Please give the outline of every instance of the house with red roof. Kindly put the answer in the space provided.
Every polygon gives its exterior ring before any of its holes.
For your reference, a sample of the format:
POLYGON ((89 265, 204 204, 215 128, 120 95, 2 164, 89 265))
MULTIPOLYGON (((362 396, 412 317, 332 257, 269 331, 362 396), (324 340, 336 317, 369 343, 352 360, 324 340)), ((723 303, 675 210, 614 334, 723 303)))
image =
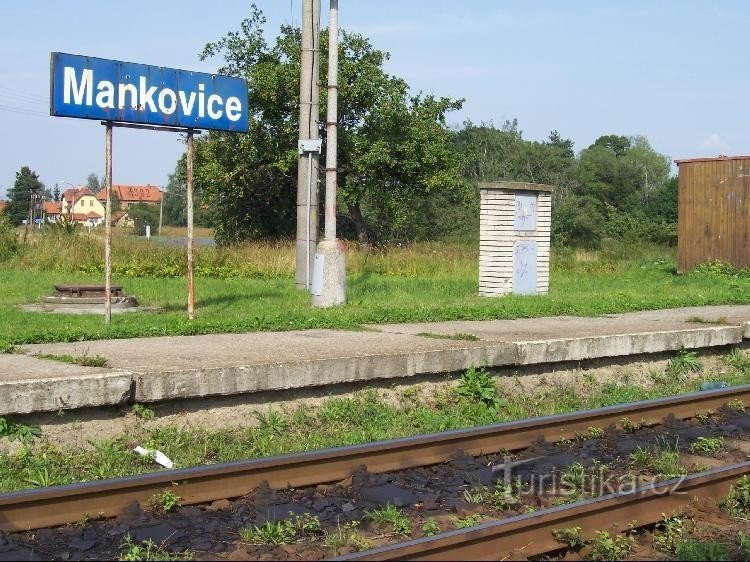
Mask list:
POLYGON ((67 189, 63 192, 60 203, 61 205, 61 214, 74 221, 89 226, 97 226, 104 221, 105 209, 97 197, 89 188, 85 187, 71 188, 67 189))
MULTIPOLYGON (((156 205, 162 203, 163 193, 159 187, 148 184, 144 185, 112 185, 112 194, 119 200, 121 209, 126 210, 130 205, 140 203, 156 205)), ((106 189, 102 189, 96 195, 97 199, 102 203, 106 202, 106 189)))
POLYGON ((42 205, 42 213, 43 211, 42 219, 46 222, 54 223, 58 221, 62 212, 62 203, 53 201, 44 201, 42 205))

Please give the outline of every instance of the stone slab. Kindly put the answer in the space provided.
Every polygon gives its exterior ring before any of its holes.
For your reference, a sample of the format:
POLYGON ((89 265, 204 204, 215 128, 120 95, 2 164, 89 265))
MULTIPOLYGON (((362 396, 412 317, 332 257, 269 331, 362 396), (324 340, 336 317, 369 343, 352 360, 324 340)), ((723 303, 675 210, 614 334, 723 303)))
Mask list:
POLYGON ((0 355, 0 415, 17 414, 120 404, 128 401, 131 393, 132 377, 131 373, 102 368, 86 367, 20 355, 5 355, 0 355))

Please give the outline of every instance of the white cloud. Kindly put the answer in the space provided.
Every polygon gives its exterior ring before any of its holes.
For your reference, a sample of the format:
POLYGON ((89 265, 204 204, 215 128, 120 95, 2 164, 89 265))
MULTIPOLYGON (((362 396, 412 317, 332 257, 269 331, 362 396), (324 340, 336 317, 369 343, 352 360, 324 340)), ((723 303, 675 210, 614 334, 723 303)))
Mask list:
POLYGON ((723 154, 729 151, 730 147, 727 143, 722 140, 718 133, 712 133, 697 147, 701 150, 706 150, 717 151, 723 154))

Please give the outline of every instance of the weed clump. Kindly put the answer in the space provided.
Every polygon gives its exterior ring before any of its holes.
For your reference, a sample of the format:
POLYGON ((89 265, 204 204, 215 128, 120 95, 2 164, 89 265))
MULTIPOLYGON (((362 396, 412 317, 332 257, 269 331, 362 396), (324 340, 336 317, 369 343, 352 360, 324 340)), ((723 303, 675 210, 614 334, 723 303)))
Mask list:
POLYGON ((695 442, 691 444, 690 451, 695 454, 712 455, 719 451, 724 445, 724 438, 720 436, 715 438, 703 437, 698 437, 695 442))
POLYGON ((501 512, 510 509, 516 509, 522 502, 518 495, 518 483, 509 484, 498 482, 493 490, 485 486, 480 487, 464 491, 464 499, 469 503, 482 504, 501 512))
POLYGON ((750 357, 739 349, 735 348, 730 353, 725 356, 724 360, 726 364, 740 372, 750 372, 750 357))
POLYGON ((12 442, 14 441, 18 441, 28 446, 35 438, 41 437, 41 431, 40 427, 27 425, 15 422, 0 416, 0 439, 5 438, 12 442))
POLYGON ((493 378, 483 369, 476 370, 472 365, 462 375, 457 388, 457 393, 461 396, 475 402, 481 403, 494 410, 498 410, 508 402, 501 399, 498 394, 493 378))
POLYGON ((613 561, 622 560, 630 551, 634 543, 634 539, 630 536, 626 536, 618 534, 613 535, 606 531, 597 531, 595 536, 591 541, 591 559, 597 561, 613 561))
POLYGON ((684 528, 684 520, 680 517, 667 517, 663 515, 662 521, 656 525, 654 536, 654 544, 660 550, 674 554, 677 550, 683 540, 684 528))
POLYGON ((697 356, 697 352, 688 351, 682 348, 675 357, 671 359, 667 367, 667 373, 676 377, 681 377, 690 372, 694 372, 698 371, 703 367, 697 356))
POLYGON ((428 517, 425 521, 421 528, 424 535, 427 536, 433 536, 441 531, 435 517, 428 517))
POLYGON ((577 526, 563 529, 553 529, 553 536, 555 540, 566 545, 566 546, 572 550, 577 550, 584 546, 586 543, 582 533, 582 528, 577 526))
POLYGON ((365 511, 366 518, 370 520, 377 526, 382 528, 390 526, 395 534, 406 537, 411 536, 412 532, 412 526, 410 521, 401 509, 387 502, 386 506, 378 509, 365 511))
POLYGON ((670 443, 664 438, 660 438, 653 447, 647 448, 638 447, 631 453, 630 458, 635 464, 649 470, 658 476, 666 478, 672 478, 683 475, 687 473, 687 469, 681 465, 678 442, 670 443))
POLYGON ((275 546, 292 544, 298 540, 317 537, 321 532, 321 528, 319 518, 306 513, 302 515, 294 515, 290 512, 290 518, 276 521, 266 521, 262 526, 254 526, 240 530, 240 537, 243 542, 259 545, 271 545, 275 546))
POLYGON ((480 523, 483 517, 481 514, 471 514, 461 518, 453 516, 450 519, 456 529, 464 529, 476 526, 480 523))
POLYGON ((729 494, 721 503, 722 508, 734 517, 746 520, 750 520, 750 476, 745 475, 731 488, 729 494))
POLYGON ((129 533, 120 546, 120 555, 119 560, 124 561, 184 561, 193 559, 193 553, 187 549, 181 553, 171 553, 151 540, 147 540, 139 542, 133 541, 129 533))
POLYGON ((681 543, 676 550, 676 559, 683 561, 723 561, 729 559, 729 553, 726 545, 713 541, 702 541, 692 538, 681 543))
POLYGON ((358 530, 360 522, 355 520, 342 524, 337 521, 337 527, 335 531, 324 530, 324 545, 338 553, 340 549, 348 546, 352 548, 356 551, 360 551, 369 549, 371 545, 370 541, 361 536, 358 530))
POLYGON ((176 511, 180 505, 181 497, 171 490, 164 490, 164 491, 154 494, 150 499, 147 506, 153 511, 157 513, 170 513, 176 511))
POLYGON ((131 411, 135 417, 145 421, 154 419, 155 415, 154 409, 150 407, 140 403, 136 403, 132 405, 131 411))

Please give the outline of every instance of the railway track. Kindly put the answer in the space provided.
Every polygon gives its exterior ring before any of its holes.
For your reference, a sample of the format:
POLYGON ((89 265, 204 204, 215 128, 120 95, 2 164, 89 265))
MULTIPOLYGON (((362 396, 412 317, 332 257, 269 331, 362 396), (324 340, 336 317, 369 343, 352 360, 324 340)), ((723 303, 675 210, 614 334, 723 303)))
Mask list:
MULTIPOLYGON (((114 517, 136 501, 143 505, 155 494, 178 483, 182 505, 188 505, 244 496, 264 482, 276 489, 310 486, 343 480, 364 464, 370 473, 390 472, 448 462, 458 451, 475 456, 525 449, 539 440, 550 442, 573 439, 594 427, 622 426, 623 418, 639 424, 656 424, 668 417, 688 419, 737 401, 750 406, 750 384, 739 387, 682 395, 591 410, 434 434, 278 457, 152 473, 131 477, 43 489, 38 489, 0 495, 0 531, 11 532, 69 524, 87 517, 114 517)), ((652 507, 650 502, 663 501, 676 505, 687 500, 685 494, 664 494, 669 485, 696 497, 725 494, 732 482, 750 470, 749 462, 688 477, 677 483, 665 482, 624 495, 608 496, 481 525, 462 531, 454 531, 352 555, 342 559, 395 559, 498 558, 498 552, 517 552, 524 557, 554 549, 550 529, 570 526, 571 520, 585 529, 601 528, 602 517, 611 523, 614 517, 609 510, 618 508, 630 522, 635 518, 641 523, 655 522, 669 507, 652 507)))
POLYGON ((489 560, 522 559, 562 549, 562 545, 554 537, 554 531, 572 527, 580 527, 584 538, 591 538, 596 531, 604 528, 624 531, 657 523, 667 514, 677 512, 696 501, 712 501, 727 495, 731 487, 739 478, 750 473, 750 461, 640 488, 630 492, 604 496, 528 514, 491 522, 466 529, 451 531, 434 536, 403 542, 340 557, 333 560, 489 560))

